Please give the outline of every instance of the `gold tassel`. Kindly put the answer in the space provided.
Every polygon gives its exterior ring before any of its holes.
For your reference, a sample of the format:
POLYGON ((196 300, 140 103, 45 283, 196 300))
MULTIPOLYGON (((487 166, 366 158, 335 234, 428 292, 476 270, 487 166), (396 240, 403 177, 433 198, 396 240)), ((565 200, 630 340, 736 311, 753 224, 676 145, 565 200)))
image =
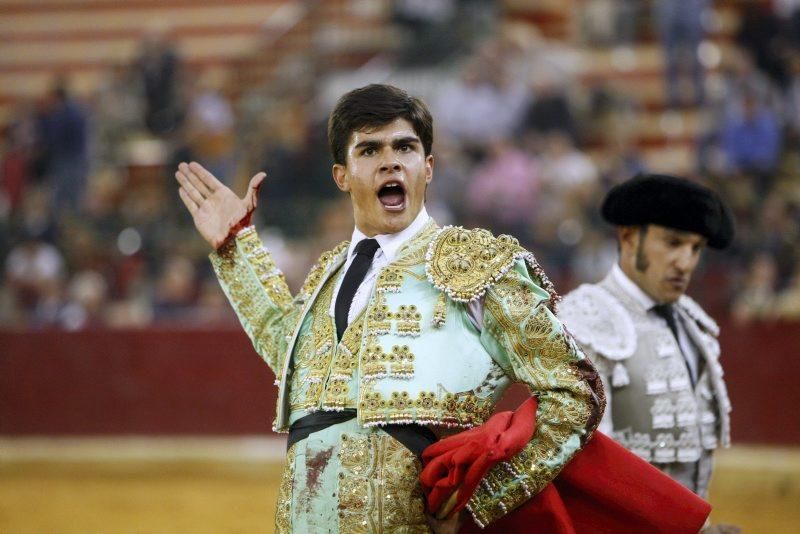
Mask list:
POLYGON ((441 291, 438 296, 437 301, 434 308, 432 323, 435 328, 441 328, 445 323, 446 319, 447 299, 446 295, 441 291))

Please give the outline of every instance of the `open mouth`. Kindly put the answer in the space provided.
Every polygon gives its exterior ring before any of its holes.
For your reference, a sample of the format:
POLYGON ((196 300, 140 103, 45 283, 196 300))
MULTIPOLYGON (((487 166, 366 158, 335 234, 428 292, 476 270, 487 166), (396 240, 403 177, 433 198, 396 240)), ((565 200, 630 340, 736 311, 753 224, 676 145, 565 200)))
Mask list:
POLYGON ((379 200, 385 209, 392 211, 400 211, 404 209, 406 196, 405 191, 401 183, 397 182, 388 182, 380 188, 377 195, 379 200))

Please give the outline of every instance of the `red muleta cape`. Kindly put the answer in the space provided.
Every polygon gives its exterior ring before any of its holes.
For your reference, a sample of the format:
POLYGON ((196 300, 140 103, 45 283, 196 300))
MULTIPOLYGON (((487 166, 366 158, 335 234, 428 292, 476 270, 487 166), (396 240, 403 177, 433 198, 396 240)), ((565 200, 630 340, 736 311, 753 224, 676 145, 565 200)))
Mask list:
MULTIPOLYGON (((519 507, 482 530, 472 521, 462 527, 460 533, 533 533, 562 534, 605 533, 614 534, 663 533, 678 534, 699 532, 711 511, 710 504, 648 463, 600 432, 595 432, 593 436, 563 469, 559 475, 538 494, 519 507)), ((424 468, 419 479, 428 497, 428 509, 434 513, 446 510, 446 516, 452 516, 464 507, 483 476, 495 465, 514 456, 529 442, 535 428, 536 398, 530 398, 515 411, 496 414, 483 425, 442 440, 427 448, 423 454, 424 468)))

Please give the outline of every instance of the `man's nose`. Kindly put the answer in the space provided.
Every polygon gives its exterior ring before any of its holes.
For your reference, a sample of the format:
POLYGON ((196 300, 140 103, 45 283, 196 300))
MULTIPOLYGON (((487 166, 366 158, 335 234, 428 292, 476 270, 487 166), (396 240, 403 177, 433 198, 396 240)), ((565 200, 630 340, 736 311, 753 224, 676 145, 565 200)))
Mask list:
POLYGON ((402 169, 400 163, 398 160, 394 151, 386 151, 382 154, 382 158, 380 170, 383 172, 398 172, 402 169))
POLYGON ((683 247, 678 253, 675 264, 680 270, 685 272, 690 271, 693 265, 694 261, 694 255, 692 249, 689 247, 683 247))

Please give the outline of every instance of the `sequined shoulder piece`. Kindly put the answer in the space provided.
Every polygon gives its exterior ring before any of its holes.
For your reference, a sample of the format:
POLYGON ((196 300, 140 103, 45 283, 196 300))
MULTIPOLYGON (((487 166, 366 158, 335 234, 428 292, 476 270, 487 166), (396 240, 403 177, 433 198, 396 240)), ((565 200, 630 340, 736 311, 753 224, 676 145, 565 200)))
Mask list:
POLYGON ((324 252, 310 270, 298 295, 299 301, 306 301, 312 296, 327 272, 341 261, 342 257, 346 253, 349 246, 349 241, 343 241, 331 250, 324 252))
POLYGON ((438 289, 454 300, 460 302, 476 301, 510 269, 517 260, 524 259, 540 285, 551 295, 551 300, 554 304, 558 299, 554 287, 534 258, 533 254, 521 247, 516 239, 507 235, 494 236, 489 231, 482 229, 469 230, 456 226, 446 226, 437 232, 427 250, 425 268, 427 279, 438 289))
POLYGON ((702 309, 698 303, 687 295, 682 295, 676 304, 683 310, 706 331, 716 337, 719 335, 719 325, 702 309))
POLYGON ((634 324, 629 314, 622 304, 610 293, 602 287, 592 284, 583 284, 563 297, 559 307, 558 317, 580 343, 589 347, 599 354, 611 360, 618 361, 629 358, 635 351, 637 339, 634 324))

